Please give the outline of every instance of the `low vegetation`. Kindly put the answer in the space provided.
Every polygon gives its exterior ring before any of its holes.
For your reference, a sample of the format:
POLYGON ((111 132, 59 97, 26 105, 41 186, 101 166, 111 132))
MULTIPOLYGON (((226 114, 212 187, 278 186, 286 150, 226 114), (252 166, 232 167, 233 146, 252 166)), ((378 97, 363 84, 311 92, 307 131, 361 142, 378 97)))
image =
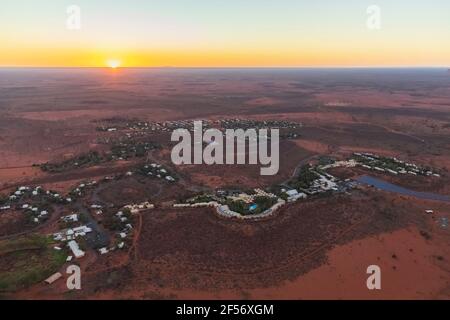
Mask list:
POLYGON ((44 172, 58 173, 73 169, 78 168, 96 165, 101 163, 105 161, 105 159, 98 151, 92 151, 87 153, 82 154, 70 159, 61 162, 51 163, 46 163, 41 165, 40 167, 44 172))
POLYGON ((32 235, 12 240, 6 240, 0 241, 0 292, 4 293, 17 291, 44 280, 59 269, 64 263, 67 256, 64 251, 57 251, 51 247, 52 240, 47 237, 38 235, 32 235))
POLYGON ((316 172, 312 171, 310 165, 306 165, 301 167, 296 177, 289 182, 289 186, 293 188, 302 190, 307 189, 311 186, 311 185, 319 176, 316 172))
POLYGON ((228 205, 229 209, 235 212, 239 213, 243 215, 254 215, 259 214, 263 212, 271 207, 277 202, 277 198, 258 196, 253 199, 253 203, 247 203, 241 200, 227 200, 226 204, 228 205))

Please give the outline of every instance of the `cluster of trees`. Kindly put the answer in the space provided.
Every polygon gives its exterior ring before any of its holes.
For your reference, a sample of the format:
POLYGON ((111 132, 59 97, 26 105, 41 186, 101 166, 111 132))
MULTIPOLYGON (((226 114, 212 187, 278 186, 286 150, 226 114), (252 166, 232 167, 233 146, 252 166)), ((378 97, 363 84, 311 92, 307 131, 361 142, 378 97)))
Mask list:
POLYGON ((190 201, 188 202, 197 203, 205 203, 215 201, 217 200, 214 196, 202 194, 195 197, 190 201))
POLYGON ((308 165, 304 165, 306 166, 301 167, 297 177, 290 182, 289 183, 290 186, 296 189, 308 189, 312 183, 314 181, 319 178, 319 175, 313 171, 312 171, 310 166, 308 165))
POLYGON ((7 203, 8 199, 8 197, 6 195, 0 194, 0 205, 3 205, 7 203))
POLYGON ((122 143, 111 146, 111 156, 117 158, 119 157, 125 159, 136 157, 144 157, 150 149, 151 150, 157 148, 157 146, 155 143, 147 142, 133 142, 129 143, 122 143))
POLYGON ((70 159, 57 163, 45 163, 40 166, 43 171, 55 173, 61 172, 75 168, 98 164, 104 161, 105 159, 99 152, 95 151, 91 151, 89 152, 70 159))
POLYGON ((276 198, 260 196, 256 196, 251 204, 245 202, 241 200, 234 201, 232 200, 227 200, 227 204, 230 209, 235 212, 239 213, 243 215, 251 215, 258 214, 263 212, 272 206, 277 202, 276 198), (255 204, 257 205, 256 209, 250 210, 250 207, 255 204))
POLYGON ((148 151, 157 148, 159 145, 149 142, 136 142, 131 143, 122 143, 113 145, 108 154, 102 154, 97 151, 91 151, 77 156, 61 162, 47 163, 40 165, 40 167, 44 172, 59 173, 76 168, 96 165, 107 161, 111 161, 118 158, 127 159, 137 157, 144 157, 148 151))
POLYGON ((227 204, 230 209, 231 210, 238 213, 246 215, 249 214, 249 204, 248 204, 241 200, 235 201, 231 200, 227 200, 227 204))
POLYGON ((118 217, 113 214, 107 215, 102 222, 103 226, 108 229, 112 231, 119 231, 123 230, 125 226, 123 226, 131 221, 132 215, 130 211, 131 210, 125 209, 120 211, 124 212, 123 213, 122 217, 126 217, 127 218, 127 222, 125 223, 121 221, 119 217, 118 217))
POLYGON ((258 205, 258 208, 261 212, 266 210, 274 205, 277 201, 277 199, 276 198, 260 196, 258 196, 254 198, 254 203, 258 205))

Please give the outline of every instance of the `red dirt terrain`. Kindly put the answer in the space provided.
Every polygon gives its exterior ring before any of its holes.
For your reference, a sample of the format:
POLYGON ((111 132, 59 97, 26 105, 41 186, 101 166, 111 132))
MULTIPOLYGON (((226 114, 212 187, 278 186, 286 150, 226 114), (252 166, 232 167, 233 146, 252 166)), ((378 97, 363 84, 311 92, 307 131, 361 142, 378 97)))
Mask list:
MULTIPOLYGON (((73 297, 110 298, 208 298, 307 299, 314 298, 337 299, 357 299, 445 298, 448 293, 448 273, 446 259, 448 252, 448 233, 436 226, 434 219, 424 214, 425 208, 433 204, 425 202, 416 202, 381 193, 372 198, 362 193, 357 196, 344 196, 333 199, 314 200, 308 203, 299 203, 286 208, 270 219, 256 223, 232 221, 221 218, 208 209, 183 211, 163 210, 150 211, 142 214, 142 228, 138 235, 135 251, 131 252, 127 262, 119 263, 111 256, 105 265, 108 271, 96 264, 88 268, 83 291, 73 297), (383 271, 383 290, 378 292, 367 291, 365 284, 367 278, 366 269, 371 264, 379 265, 383 271)), ((440 205, 437 210, 442 214, 450 214, 450 205, 440 205)))
MULTIPOLYGON (((22 185, 38 185, 64 193, 83 181, 100 180, 106 176, 122 175, 147 160, 160 163, 176 174, 180 181, 175 184, 133 176, 105 184, 81 201, 114 203, 114 210, 123 205, 149 200, 157 204, 156 209, 142 212, 134 217, 134 230, 127 249, 102 256, 92 249, 79 262, 83 270, 82 291, 68 292, 62 280, 50 286, 39 282, 17 291, 6 293, 7 297, 33 299, 230 299, 450 299, 449 232, 440 219, 450 217, 450 204, 419 200, 362 187, 349 193, 314 198, 287 205, 270 218, 259 221, 240 221, 219 217, 213 209, 174 210, 169 203, 201 191, 230 187, 264 187, 283 182, 291 177, 296 167, 324 155, 342 159, 354 152, 369 152, 395 157, 439 169, 441 179, 370 174, 414 190, 450 194, 450 79, 446 71, 432 70, 417 75, 412 71, 393 71, 383 74, 366 70, 347 72, 316 70, 226 72, 193 70, 120 70, 114 77, 105 70, 37 71, 37 75, 0 70, 0 194, 5 194, 22 185), (202 119, 220 119, 285 120, 303 123, 299 138, 280 141, 280 173, 273 177, 259 176, 260 166, 174 166, 170 160, 170 134, 144 134, 140 139, 161 144, 163 148, 150 152, 147 157, 108 162, 58 173, 44 172, 32 165, 69 158, 94 150, 105 151, 123 132, 99 132, 98 125, 114 117, 154 122, 202 119), (366 285, 366 268, 374 263, 382 269, 382 291, 368 291, 366 285), (41 85, 35 85, 36 77, 48 79, 41 85), (433 215, 424 214, 429 209, 435 210, 433 215)), ((32 232, 18 212, 0 212, 0 237, 32 232)), ((341 178, 351 178, 368 173, 363 170, 338 168, 329 172, 341 178)), ((62 212, 57 212, 47 224, 33 232, 46 234, 59 230, 58 219, 62 212)))

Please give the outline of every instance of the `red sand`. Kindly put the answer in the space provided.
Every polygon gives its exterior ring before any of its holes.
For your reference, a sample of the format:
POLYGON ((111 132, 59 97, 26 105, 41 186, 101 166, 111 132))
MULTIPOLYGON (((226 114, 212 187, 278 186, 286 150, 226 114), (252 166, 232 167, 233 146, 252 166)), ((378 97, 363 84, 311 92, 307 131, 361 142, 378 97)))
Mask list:
POLYGON ((335 248, 328 253, 328 263, 290 282, 285 282, 282 286, 240 291, 221 291, 201 292, 188 290, 172 291, 179 299, 240 299, 244 298, 257 299, 359 299, 365 300, 376 299, 448 299, 450 288, 450 274, 445 261, 439 261, 437 257, 449 257, 450 249, 447 245, 449 238, 449 234, 441 234, 436 240, 428 241, 421 236, 417 228, 412 227, 403 230, 355 241, 335 248), (381 290, 368 290, 366 284, 367 277, 366 270, 368 266, 373 264, 381 266, 381 290))
MULTIPOLYGON (((449 257, 450 248, 442 242, 439 247, 424 239, 416 228, 409 228, 400 231, 362 240, 354 241, 349 244, 335 248, 328 254, 329 262, 299 278, 280 287, 255 290, 251 292, 252 298, 265 299, 404 299, 431 299, 448 298, 450 287, 450 271, 445 269, 445 262, 438 261, 437 256, 449 257), (367 277, 366 268, 372 264, 380 266, 382 275, 381 282, 382 289, 372 291, 367 289, 366 284, 367 277)), ((448 233, 445 237, 448 241, 448 233)))

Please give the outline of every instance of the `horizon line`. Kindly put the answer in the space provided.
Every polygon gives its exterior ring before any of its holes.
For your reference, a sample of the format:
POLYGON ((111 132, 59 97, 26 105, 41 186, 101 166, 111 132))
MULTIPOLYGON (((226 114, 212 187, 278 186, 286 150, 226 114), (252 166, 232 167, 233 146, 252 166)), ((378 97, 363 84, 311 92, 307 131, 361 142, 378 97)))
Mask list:
POLYGON ((415 65, 405 66, 399 65, 377 65, 361 66, 357 65, 353 66, 132 66, 126 67, 128 66, 113 68, 106 66, 4 66, 0 65, 0 69, 108 69, 112 70, 129 69, 450 69, 450 66, 438 65, 440 66, 432 65, 415 65))

